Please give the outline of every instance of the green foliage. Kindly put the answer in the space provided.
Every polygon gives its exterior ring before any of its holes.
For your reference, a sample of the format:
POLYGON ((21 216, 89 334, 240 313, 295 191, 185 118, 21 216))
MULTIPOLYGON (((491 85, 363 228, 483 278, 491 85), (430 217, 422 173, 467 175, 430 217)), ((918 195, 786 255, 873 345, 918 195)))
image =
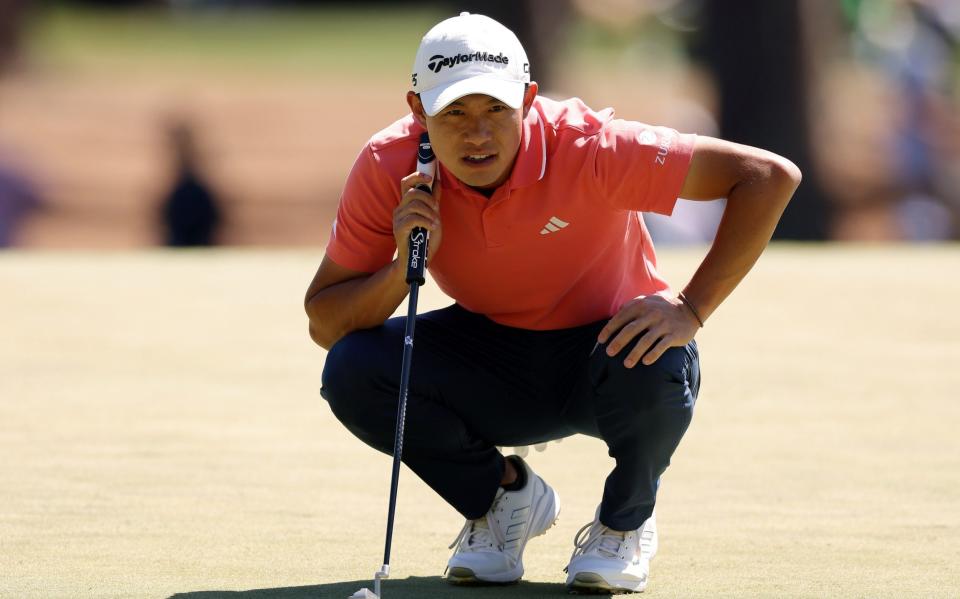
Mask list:
POLYGON ((408 69, 420 38, 438 19, 438 13, 423 9, 381 7, 375 11, 336 9, 312 10, 245 10, 181 12, 160 9, 112 11, 57 7, 39 11, 32 20, 27 36, 28 48, 34 60, 57 68, 86 70, 111 69, 118 67, 164 69, 208 69, 313 72, 327 70, 379 72, 408 69))

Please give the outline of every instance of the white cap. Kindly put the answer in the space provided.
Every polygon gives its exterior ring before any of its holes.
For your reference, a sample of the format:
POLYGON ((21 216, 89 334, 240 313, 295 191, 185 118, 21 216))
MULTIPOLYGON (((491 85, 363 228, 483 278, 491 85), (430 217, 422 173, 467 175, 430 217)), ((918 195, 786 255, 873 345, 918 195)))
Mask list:
POLYGON ((423 37, 415 59, 412 79, 414 92, 418 93, 427 115, 433 116, 447 105, 461 97, 471 94, 485 94, 497 98, 512 108, 521 108, 526 84, 530 83, 529 64, 525 51, 514 33, 490 17, 463 12, 436 25, 423 37))

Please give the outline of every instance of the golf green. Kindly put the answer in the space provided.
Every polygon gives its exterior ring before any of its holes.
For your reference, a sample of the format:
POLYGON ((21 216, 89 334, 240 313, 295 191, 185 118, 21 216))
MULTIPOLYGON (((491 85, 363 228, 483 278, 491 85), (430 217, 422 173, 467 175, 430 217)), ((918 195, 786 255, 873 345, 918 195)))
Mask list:
MULTIPOLYGON (((343 431, 317 392, 325 353, 309 341, 301 299, 322 251, 156 251, 130 253, 0 252, 0 315, 0 597, 249 598, 345 597, 370 582, 381 561, 391 463, 343 431)), ((778 246, 770 247, 755 269, 699 334, 704 379, 694 421, 663 480, 659 502, 660 547, 647 597, 956 597, 960 590, 960 367, 960 246, 778 246)), ((600 441, 570 437, 528 458, 533 468, 557 489, 563 506, 558 525, 526 547, 524 583, 504 588, 452 589, 440 577, 462 520, 406 469, 402 470, 390 579, 384 582, 384 598, 563 597, 563 574, 576 530, 592 517, 611 461, 600 441)), ((679 288, 692 273, 705 248, 661 251, 661 270, 679 288)), ((430 281, 421 294, 421 312, 450 302, 430 281)))

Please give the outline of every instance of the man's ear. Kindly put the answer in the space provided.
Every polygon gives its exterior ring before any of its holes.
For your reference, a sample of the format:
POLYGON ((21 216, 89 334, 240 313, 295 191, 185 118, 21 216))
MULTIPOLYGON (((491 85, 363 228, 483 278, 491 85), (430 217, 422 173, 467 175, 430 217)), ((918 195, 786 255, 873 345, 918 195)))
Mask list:
POLYGON ((526 118, 538 93, 538 86, 536 82, 531 82, 526 89, 523 102, 523 117, 526 118))
POLYGON ((412 91, 407 91, 406 100, 416 121, 425 129, 427 128, 426 121, 426 115, 421 101, 418 95, 412 91))

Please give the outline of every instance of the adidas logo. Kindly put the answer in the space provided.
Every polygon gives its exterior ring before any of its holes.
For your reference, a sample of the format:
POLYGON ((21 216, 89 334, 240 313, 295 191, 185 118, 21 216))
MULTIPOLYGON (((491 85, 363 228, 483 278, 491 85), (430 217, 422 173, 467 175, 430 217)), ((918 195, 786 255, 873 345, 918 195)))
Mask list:
POLYGON ((551 233, 556 232, 563 228, 567 227, 570 224, 553 215, 540 232, 541 235, 545 235, 551 233))

